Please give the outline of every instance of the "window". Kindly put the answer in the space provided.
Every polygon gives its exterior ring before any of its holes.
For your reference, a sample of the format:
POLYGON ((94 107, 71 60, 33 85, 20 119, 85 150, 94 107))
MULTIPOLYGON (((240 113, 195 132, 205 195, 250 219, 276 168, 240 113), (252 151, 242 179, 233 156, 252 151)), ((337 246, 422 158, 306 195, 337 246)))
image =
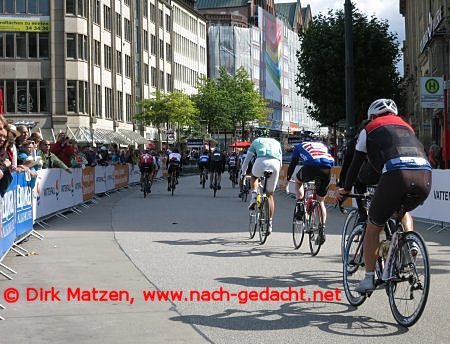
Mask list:
MULTIPOLYGON (((49 14, 49 0, 39 0, 39 13, 42 14, 49 14)), ((7 0, 6 2, 8 2, 7 0)))
MULTIPOLYGON (((37 34, 35 33, 28 33, 28 57, 31 58, 37 58, 37 34)), ((1 48, 0 51, 1 56, 2 56, 1 52, 1 48)), ((1 38, 1 34, 0 36, 1 38)))
POLYGON ((67 111, 70 112, 78 112, 76 99, 77 99, 76 95, 76 91, 77 81, 73 80, 67 80, 67 111))
POLYGON ((149 84, 149 65, 144 63, 144 84, 149 84))
POLYGON ((66 14, 77 15, 77 16, 86 17, 87 11, 88 0, 66 0, 66 14))
POLYGON ((26 33, 24 32, 19 32, 21 33, 16 33, 16 57, 19 58, 25 58, 27 57, 26 46, 27 46, 26 41, 26 33))
POLYGON ((170 74, 165 75, 167 76, 167 90, 168 92, 172 92, 173 91, 172 86, 172 75, 170 74))
POLYGON ((162 9, 159 9, 159 26, 162 28, 164 28, 164 14, 162 9))
POLYGON ((111 8, 105 5, 104 6, 104 26, 105 30, 107 30, 111 31, 111 25, 112 27, 111 18, 111 8))
POLYGON ((117 108, 116 106, 117 111, 116 120, 121 121, 123 121, 123 94, 121 91, 117 91, 117 108))
POLYGON ((47 96, 49 93, 47 88, 49 84, 43 80, 0 80, 0 87, 4 92, 4 108, 7 113, 32 113, 43 112, 48 113, 48 103, 47 96))
POLYGON ((148 32, 145 30, 143 30, 143 42, 144 50, 147 51, 148 51, 148 32))
POLYGON ((131 78, 132 74, 132 64, 131 57, 125 54, 125 75, 127 78, 131 78))
POLYGON ((166 59, 169 63, 172 59, 172 49, 170 44, 168 43, 166 43, 166 59))
POLYGON ((144 0, 143 3, 143 15, 146 19, 148 16, 148 0, 144 0))
POLYGON ((171 31, 171 26, 170 15, 166 14, 166 21, 165 23, 166 31, 169 32, 171 31))
POLYGON ((101 118, 102 116, 102 89, 100 85, 95 84, 95 91, 94 95, 95 103, 95 116, 101 118))
POLYGON ((78 81, 79 86, 79 90, 78 88, 79 94, 79 113, 88 113, 88 87, 87 82, 83 81, 78 81))
POLYGON ((116 51, 116 73, 120 75, 122 75, 122 53, 120 51, 116 51))
POLYGON ((74 33, 67 33, 66 36, 66 57, 75 59, 77 58, 76 49, 76 34, 74 33))
POLYGON ((157 71, 155 67, 151 67, 151 85, 154 87, 158 86, 157 85, 157 71))
POLYGON ((71 33, 66 33, 66 50, 67 58, 79 59, 86 61, 88 60, 88 43, 87 36, 79 34, 71 33))
POLYGON ((156 36, 152 34, 151 35, 151 54, 156 55, 156 48, 157 50, 156 41, 156 36))
POLYGON ((124 18, 124 28, 125 34, 124 32, 124 37, 126 41, 131 42, 132 34, 132 28, 131 23, 128 19, 124 18))
POLYGON ((164 83, 165 85, 164 80, 165 82, 164 77, 164 72, 162 71, 160 71, 159 83, 159 87, 161 90, 165 90, 164 83))
POLYGON ((48 58, 49 46, 48 33, 39 33, 39 57, 42 58, 48 58))
POLYGON ((133 106, 132 102, 132 98, 130 94, 126 94, 126 121, 129 123, 133 122, 132 121, 133 106))
POLYGON ((94 50, 93 55, 94 61, 94 65, 99 66, 101 66, 101 44, 99 41, 95 40, 94 41, 94 50))
POLYGON ((163 59, 164 59, 164 44, 163 40, 160 39, 160 43, 159 50, 160 58, 163 59))
POLYGON ((112 66, 112 60, 111 51, 111 47, 104 45, 104 65, 105 69, 110 70, 111 70, 112 66))
POLYGON ((156 19, 156 6, 154 4, 150 3, 150 21, 154 23, 155 23, 156 19))
POLYGON ((122 32, 121 15, 118 13, 116 13, 116 35, 120 37, 122 37, 122 32))
POLYGON ((112 119, 112 89, 107 87, 105 87, 105 118, 108 119, 112 119))
POLYGON ((125 5, 130 6, 130 0, 124 0, 125 5))
POLYGON ((93 10, 93 22, 96 24, 100 25, 100 15, 101 17, 100 8, 101 10, 100 0, 95 0, 95 2, 93 10))

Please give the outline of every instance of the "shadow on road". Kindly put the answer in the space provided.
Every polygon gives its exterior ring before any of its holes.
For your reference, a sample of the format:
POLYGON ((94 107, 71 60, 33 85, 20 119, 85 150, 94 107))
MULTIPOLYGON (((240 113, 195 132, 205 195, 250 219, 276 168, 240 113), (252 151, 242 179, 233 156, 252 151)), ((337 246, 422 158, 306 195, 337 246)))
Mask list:
POLYGON ((278 309, 262 309, 251 311, 236 309, 228 309, 221 313, 204 315, 188 315, 172 317, 171 320, 176 321, 180 321, 191 325, 213 327, 230 330, 247 331, 267 331, 293 329, 312 326, 320 328, 322 331, 344 336, 359 337, 387 337, 401 335, 409 330, 394 323, 384 322, 368 317, 351 315, 355 308, 351 306, 335 302, 322 302, 310 303, 296 302, 281 305, 278 309))

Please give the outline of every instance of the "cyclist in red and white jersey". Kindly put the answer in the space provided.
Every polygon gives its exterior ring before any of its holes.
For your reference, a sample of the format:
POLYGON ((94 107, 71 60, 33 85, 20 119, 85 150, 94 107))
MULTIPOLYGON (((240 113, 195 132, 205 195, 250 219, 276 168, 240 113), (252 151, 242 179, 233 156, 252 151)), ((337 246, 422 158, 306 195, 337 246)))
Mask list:
POLYGON ((411 126, 398 116, 397 106, 392 99, 378 99, 371 104, 368 110, 368 118, 372 120, 360 133, 356 144, 354 156, 346 177, 344 188, 339 189, 340 199, 349 193, 356 179, 361 166, 367 157, 368 161, 381 175, 369 209, 369 219, 364 240, 364 258, 366 269, 366 276, 354 290, 363 293, 374 289, 374 274, 379 244, 379 235, 386 222, 403 203, 406 212, 414 209, 426 199, 431 189, 431 166, 427 160, 423 146, 416 136, 411 126), (406 194, 415 196, 404 205, 406 194))
POLYGON ((166 164, 167 169, 168 173, 168 191, 171 191, 170 184, 171 186, 171 174, 173 169, 175 169, 176 176, 177 182, 178 184, 178 179, 180 171, 182 164, 182 157, 177 148, 174 148, 173 150, 168 156, 166 164))

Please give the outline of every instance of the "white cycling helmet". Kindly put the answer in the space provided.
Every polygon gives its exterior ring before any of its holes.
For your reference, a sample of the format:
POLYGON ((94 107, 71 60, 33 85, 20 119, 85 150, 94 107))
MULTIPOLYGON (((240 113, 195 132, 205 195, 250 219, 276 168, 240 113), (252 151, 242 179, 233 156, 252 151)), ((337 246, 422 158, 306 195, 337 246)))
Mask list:
POLYGON ((397 115, 398 115, 398 110, 396 105, 394 101, 390 99, 379 99, 377 100, 376 100, 370 105, 367 113, 368 119, 372 119, 370 118, 375 115, 379 115, 385 113, 391 113, 397 115))

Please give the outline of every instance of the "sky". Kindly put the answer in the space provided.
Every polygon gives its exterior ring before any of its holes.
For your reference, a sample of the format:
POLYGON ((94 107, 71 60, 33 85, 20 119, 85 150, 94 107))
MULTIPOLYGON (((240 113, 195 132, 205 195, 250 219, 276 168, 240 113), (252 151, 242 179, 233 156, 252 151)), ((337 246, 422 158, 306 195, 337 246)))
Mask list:
MULTIPOLYGON (((405 34, 404 18, 399 11, 399 0, 352 0, 356 7, 361 13, 365 13, 369 18, 373 15, 380 19, 387 20, 390 26, 390 31, 397 34, 401 50, 405 34)), ((333 10, 344 9, 345 0, 301 0, 301 6, 305 7, 309 4, 311 8, 312 14, 314 16, 321 13, 326 15, 331 8, 333 10)), ((403 60, 401 60, 397 66, 400 74, 403 74, 403 60)), ((275 3, 295 2, 297 0, 275 0, 275 3)))

